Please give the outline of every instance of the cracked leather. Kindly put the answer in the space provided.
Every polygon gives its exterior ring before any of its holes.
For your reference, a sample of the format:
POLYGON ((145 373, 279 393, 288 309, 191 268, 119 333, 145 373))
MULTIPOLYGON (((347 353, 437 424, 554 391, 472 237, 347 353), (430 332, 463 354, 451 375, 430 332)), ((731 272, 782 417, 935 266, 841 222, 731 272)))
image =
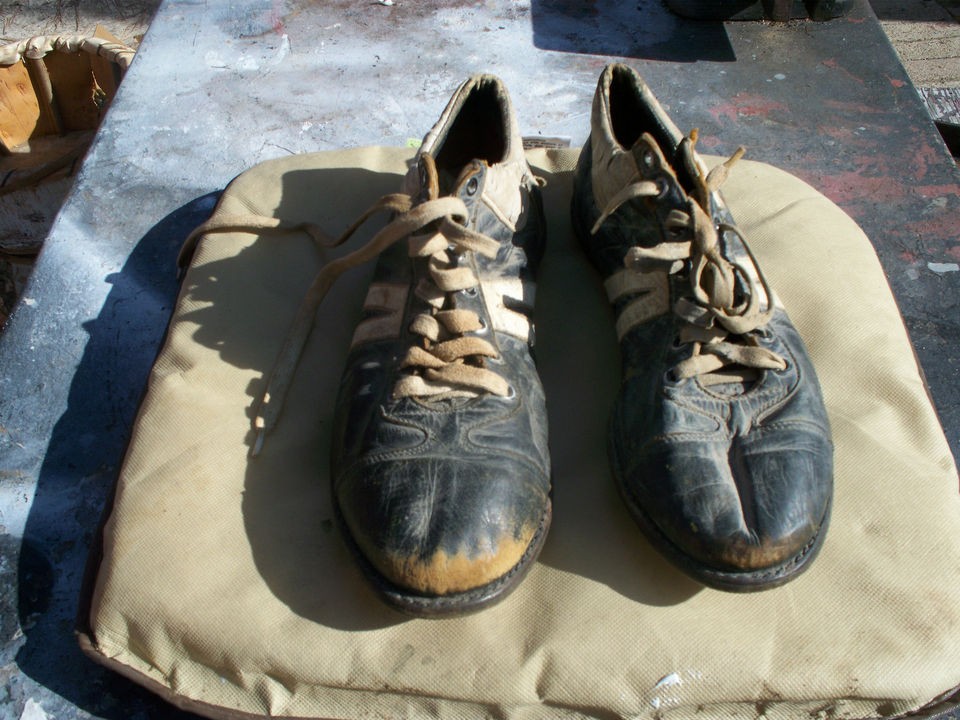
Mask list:
MULTIPOLYGON (((776 307, 768 323, 753 333, 755 342, 782 356, 788 364, 784 370, 763 370, 752 384, 734 383, 704 386, 696 377, 678 381, 668 371, 691 353, 689 347, 675 342, 683 321, 671 311, 630 329, 621 340, 622 384, 610 418, 608 447, 612 470, 632 515, 655 546, 683 570, 705 584, 728 590, 756 589, 778 585, 804 569, 818 549, 828 520, 832 494, 832 448, 829 425, 816 376, 803 342, 783 309, 776 307)), ((577 168, 572 208, 573 225, 589 258, 605 279, 621 268, 628 248, 639 245, 649 247, 668 240, 663 220, 672 207, 680 208, 684 192, 675 177, 668 177, 668 190, 658 199, 637 199, 624 204, 592 236, 590 230, 599 215, 591 181, 592 149, 588 139, 577 168)), ((668 277, 670 307, 691 293, 686 269, 668 277)), ((727 258, 749 259, 736 234, 724 232, 721 239, 727 258)), ((709 210, 717 225, 733 221, 715 194, 709 210)), ((668 159, 677 151, 651 127, 668 159)), ((618 316, 626 303, 613 304, 618 316)))
POLYGON ((467 226, 500 242, 499 252, 493 260, 468 251, 459 260, 472 264, 480 283, 478 287, 450 294, 448 307, 473 310, 482 319, 482 329, 464 334, 479 336, 495 345, 500 356, 486 362, 511 385, 507 398, 483 393, 476 397, 439 400, 392 396, 407 348, 420 339, 407 330, 413 317, 430 309, 411 289, 429 275, 426 258, 409 258, 405 243, 399 243, 380 255, 372 282, 409 286, 399 337, 363 343, 351 349, 342 378, 335 414, 332 469, 334 501, 349 537, 365 568, 387 600, 404 609, 424 613, 476 608, 491 601, 531 563, 544 539, 550 516, 550 476, 545 399, 532 354, 532 326, 529 342, 494 330, 483 296, 483 284, 499 278, 520 278, 531 282, 544 245, 545 227, 539 190, 532 181, 524 188, 526 211, 515 233, 480 201, 487 167, 479 167, 479 184, 464 182, 455 192, 470 209, 467 226), (455 577, 437 577, 437 558, 455 577))

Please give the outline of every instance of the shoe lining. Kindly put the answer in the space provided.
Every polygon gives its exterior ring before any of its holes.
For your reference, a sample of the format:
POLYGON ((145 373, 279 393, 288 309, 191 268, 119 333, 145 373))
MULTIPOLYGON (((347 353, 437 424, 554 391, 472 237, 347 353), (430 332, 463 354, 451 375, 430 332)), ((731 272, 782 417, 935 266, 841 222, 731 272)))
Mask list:
POLYGON ((465 166, 473 160, 485 161, 489 165, 501 162, 507 157, 508 133, 504 101, 495 82, 482 80, 471 91, 448 130, 440 148, 435 155, 440 184, 440 196, 448 194, 455 190, 452 186, 465 166))
POLYGON ((611 128, 615 139, 621 146, 627 149, 632 148, 645 132, 650 133, 655 139, 676 173, 678 181, 688 195, 692 190, 694 183, 685 164, 678 159, 676 143, 669 140, 667 132, 648 103, 642 97, 634 75, 629 72, 615 70, 612 74, 609 96, 611 128))

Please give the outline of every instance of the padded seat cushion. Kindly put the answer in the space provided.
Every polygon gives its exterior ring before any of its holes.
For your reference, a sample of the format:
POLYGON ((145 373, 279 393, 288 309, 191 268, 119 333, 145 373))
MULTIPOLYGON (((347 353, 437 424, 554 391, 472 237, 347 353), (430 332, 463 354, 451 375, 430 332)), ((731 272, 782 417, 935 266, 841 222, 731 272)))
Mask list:
MULTIPOLYGON (((705 589, 669 565, 644 540, 617 495, 606 461, 606 422, 619 379, 616 337, 603 288, 573 239, 568 210, 576 150, 532 150, 529 161, 544 179, 549 244, 537 286, 537 356, 548 399, 554 481, 554 521, 544 551, 526 581, 501 605, 458 619, 411 619, 382 606, 361 576, 335 526, 327 471, 332 403, 371 269, 355 269, 344 276, 323 303, 279 424, 257 459, 249 460, 251 408, 304 292, 323 261, 305 233, 220 232, 202 238, 186 275, 164 347, 156 361, 106 521, 81 622, 80 643, 91 656, 184 707, 211 717, 369 718, 374 717, 539 718, 892 717, 927 705, 960 685, 960 505, 956 467, 931 406, 897 308, 870 242, 841 210, 801 180, 765 164, 738 162, 723 190, 734 215, 811 352, 825 395, 837 449, 833 519, 821 554, 807 573, 781 588, 742 596, 705 589)), ((369 148, 289 157, 256 166, 230 184, 215 212, 223 216, 254 212, 292 223, 315 222, 335 236, 381 195, 398 190, 412 150, 369 148)), ((370 226, 349 244, 354 248, 376 230, 370 226)))

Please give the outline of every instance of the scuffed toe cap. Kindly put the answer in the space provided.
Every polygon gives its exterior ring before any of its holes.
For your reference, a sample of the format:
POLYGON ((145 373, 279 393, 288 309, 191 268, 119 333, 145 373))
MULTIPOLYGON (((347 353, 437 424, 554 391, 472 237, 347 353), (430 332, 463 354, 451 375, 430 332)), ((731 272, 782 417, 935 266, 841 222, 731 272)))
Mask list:
POLYGON ((534 559, 550 518, 549 480, 534 470, 495 458, 484 458, 468 463, 462 458, 422 458, 414 461, 381 461, 341 481, 336 493, 339 510, 355 547, 382 578, 402 591, 425 596, 444 596, 475 591, 514 573, 534 559))
POLYGON ((817 447, 817 439, 783 446, 759 433, 752 439, 735 438, 734 444, 695 442, 655 443, 624 469, 619 481, 634 516, 652 542, 686 572, 706 585, 731 590, 762 589, 780 584, 801 571, 814 555, 827 523, 832 487, 829 446, 817 447))
POLYGON ((438 549, 431 555, 377 554, 376 567, 387 579, 399 586, 423 595, 447 595, 466 592, 486 586, 511 572, 522 560, 536 533, 537 527, 524 528, 522 536, 518 538, 508 534, 496 540, 496 547, 477 553, 464 545, 453 553, 438 549))

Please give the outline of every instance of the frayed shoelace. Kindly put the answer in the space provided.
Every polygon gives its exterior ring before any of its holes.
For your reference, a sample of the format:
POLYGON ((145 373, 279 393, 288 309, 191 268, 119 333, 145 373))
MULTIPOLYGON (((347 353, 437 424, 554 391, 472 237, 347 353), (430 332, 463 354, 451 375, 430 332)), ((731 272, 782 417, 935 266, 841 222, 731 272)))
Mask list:
MULTIPOLYGON (((704 385, 755 379, 757 370, 786 368, 786 361, 779 354, 760 346, 752 333, 766 325, 773 314, 773 293, 741 232, 736 226, 725 223, 715 224, 704 208, 709 205, 709 196, 726 181, 730 169, 745 153, 742 147, 723 163, 703 176, 693 158, 698 133, 695 129, 681 141, 679 151, 688 161, 688 167, 696 168, 694 196, 686 198, 686 209, 671 209, 664 224, 671 235, 686 239, 660 243, 654 247, 631 247, 624 256, 625 267, 641 274, 652 266, 669 266, 669 275, 688 268, 691 296, 677 299, 672 311, 684 321, 677 342, 692 345, 692 354, 670 370, 676 380, 698 377, 704 385), (720 249, 720 234, 730 232, 739 238, 755 269, 768 306, 762 310, 762 298, 752 273, 742 264, 728 260, 720 249), (743 289, 737 301, 738 278, 743 289)), ((661 197, 666 192, 663 183, 640 178, 639 171, 637 177, 613 197, 601 214, 591 231, 594 235, 606 219, 622 205, 632 199, 661 197)))
POLYGON ((459 258, 469 252, 495 259, 500 243, 465 226, 469 213, 464 201, 455 196, 437 197, 435 163, 429 154, 421 158, 431 182, 427 183, 429 196, 418 204, 405 192, 385 195, 359 217, 339 238, 332 240, 317 226, 309 223, 289 226, 277 219, 253 215, 219 217, 197 228, 185 242, 180 261, 182 268, 202 235, 229 231, 277 232, 304 231, 321 247, 335 247, 346 241, 365 221, 380 211, 391 211, 395 216, 361 248, 324 265, 306 293, 271 371, 254 416, 253 425, 256 435, 250 456, 255 457, 261 451, 266 435, 277 423, 298 362, 310 334, 318 308, 338 277, 348 270, 369 261, 400 240, 409 238, 409 257, 428 258, 429 278, 423 278, 413 292, 432 309, 415 317, 407 329, 421 339, 421 343, 410 347, 400 365, 404 370, 393 389, 393 398, 412 397, 474 397, 484 393, 507 397, 512 390, 505 379, 485 366, 485 358, 499 358, 499 351, 487 340, 465 334, 483 328, 482 319, 472 310, 446 308, 448 294, 479 286, 479 279, 470 267, 460 265, 459 258))

